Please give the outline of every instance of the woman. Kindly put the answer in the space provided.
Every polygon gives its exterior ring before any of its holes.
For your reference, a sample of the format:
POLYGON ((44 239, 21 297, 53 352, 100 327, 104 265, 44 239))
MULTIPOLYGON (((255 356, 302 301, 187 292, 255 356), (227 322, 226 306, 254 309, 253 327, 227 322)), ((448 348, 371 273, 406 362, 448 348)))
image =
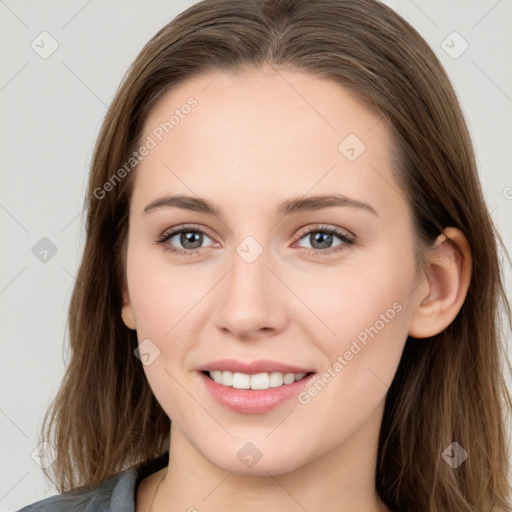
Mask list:
POLYGON ((45 420, 43 439, 53 444, 59 456, 51 467, 61 493, 21 510, 229 510, 510 511, 505 413, 512 406, 500 363, 503 353, 498 322, 501 305, 511 323, 497 256, 497 235, 481 192, 471 140, 453 88, 434 53, 414 29, 389 8, 372 0, 205 0, 187 9, 152 38, 132 65, 108 111, 94 153, 88 190, 87 240, 69 312, 72 357, 61 388, 45 420))

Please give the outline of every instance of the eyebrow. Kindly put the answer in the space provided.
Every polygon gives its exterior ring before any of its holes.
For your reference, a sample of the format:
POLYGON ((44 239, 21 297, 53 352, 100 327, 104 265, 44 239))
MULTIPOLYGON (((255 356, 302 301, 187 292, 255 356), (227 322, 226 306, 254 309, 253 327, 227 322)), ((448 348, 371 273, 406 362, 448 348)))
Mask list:
MULTIPOLYGON (((356 209, 366 211, 378 217, 380 216, 375 209, 370 205, 364 202, 338 194, 331 194, 327 195, 319 195, 302 198, 289 199, 281 203, 276 211, 279 216, 286 216, 333 207, 343 207, 356 209)), ((216 216, 222 220, 222 215, 219 207, 203 198, 184 195, 170 195, 158 199, 148 204, 144 209, 144 213, 148 213, 163 208, 178 208, 216 216)))

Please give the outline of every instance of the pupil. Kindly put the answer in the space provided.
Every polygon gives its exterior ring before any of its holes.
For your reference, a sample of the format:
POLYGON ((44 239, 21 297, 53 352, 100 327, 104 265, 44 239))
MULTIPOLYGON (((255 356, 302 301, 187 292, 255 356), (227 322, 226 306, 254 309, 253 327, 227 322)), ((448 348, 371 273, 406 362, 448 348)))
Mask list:
POLYGON ((185 232, 181 234, 181 239, 180 241, 184 247, 190 248, 194 249, 200 247, 202 242, 202 235, 201 233, 189 232, 185 232), (196 245, 192 247, 188 246, 189 243, 193 244, 196 243, 196 245))
MULTIPOLYGON (((317 232, 317 234, 313 235, 312 235, 315 242, 319 242, 319 243, 321 247, 319 248, 327 248, 331 245, 329 243, 332 235, 328 233, 326 233, 322 234, 321 232, 317 232)), ((314 248, 314 244, 312 244, 313 246, 314 248)))

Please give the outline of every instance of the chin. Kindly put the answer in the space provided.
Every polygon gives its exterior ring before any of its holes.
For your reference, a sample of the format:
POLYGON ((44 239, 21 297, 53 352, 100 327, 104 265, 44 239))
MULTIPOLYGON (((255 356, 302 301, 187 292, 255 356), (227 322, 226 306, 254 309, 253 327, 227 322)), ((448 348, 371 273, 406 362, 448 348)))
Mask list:
POLYGON ((235 442, 236 447, 223 445, 224 450, 220 453, 207 453, 203 452, 203 456, 220 469, 244 475, 264 476, 268 476, 268 474, 277 475, 293 471, 308 462, 306 455, 296 448, 296 444, 283 451, 283 446, 272 446, 269 442, 264 448, 258 449, 258 440, 253 443, 245 440, 241 442, 235 442))

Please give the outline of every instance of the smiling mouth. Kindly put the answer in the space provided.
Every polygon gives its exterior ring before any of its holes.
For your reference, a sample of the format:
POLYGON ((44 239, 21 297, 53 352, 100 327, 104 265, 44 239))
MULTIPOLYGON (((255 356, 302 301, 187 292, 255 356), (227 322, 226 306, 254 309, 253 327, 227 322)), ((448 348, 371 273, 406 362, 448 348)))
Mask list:
POLYGON ((202 371, 203 374, 215 382, 220 385, 237 389, 252 390, 264 390, 288 385, 301 380, 316 372, 298 373, 264 372, 253 374, 249 374, 237 372, 215 370, 213 371, 202 371))

